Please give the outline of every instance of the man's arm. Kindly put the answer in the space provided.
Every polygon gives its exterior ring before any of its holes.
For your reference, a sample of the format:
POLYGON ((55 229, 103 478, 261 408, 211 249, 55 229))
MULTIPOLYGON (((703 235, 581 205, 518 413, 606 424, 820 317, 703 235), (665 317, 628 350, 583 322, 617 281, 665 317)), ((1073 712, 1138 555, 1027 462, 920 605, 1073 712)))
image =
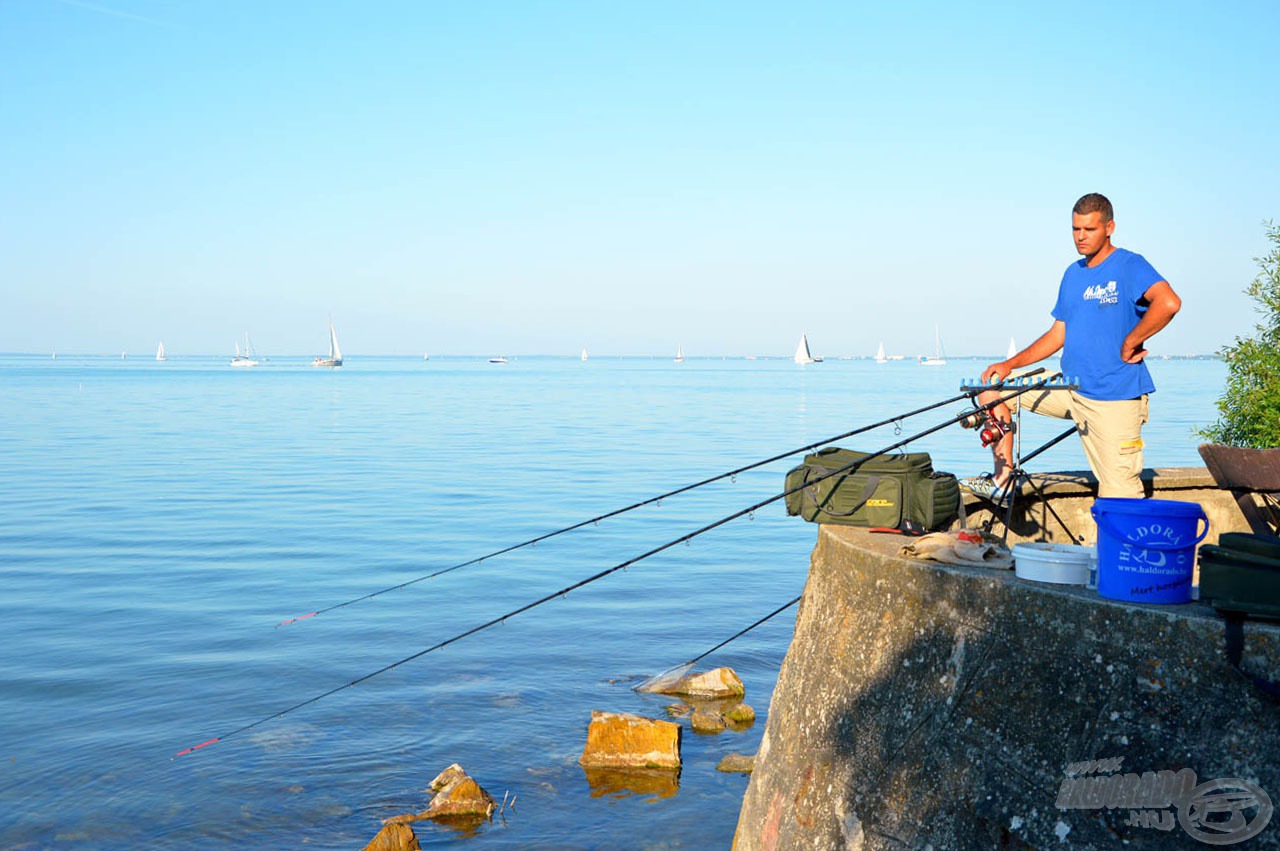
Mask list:
POLYGON ((988 366, 981 376, 983 383, 991 380, 1002 381, 1015 369, 1030 365, 1051 356, 1062 349, 1065 338, 1065 323, 1056 319, 1050 329, 1035 341, 1011 358, 988 366))
POLYGON ((1122 344, 1121 356, 1125 363, 1138 363, 1149 353, 1144 347, 1145 342, 1166 326, 1179 311, 1181 307, 1181 300, 1166 281, 1155 282, 1144 294, 1143 299, 1149 306, 1142 319, 1125 338, 1122 344))

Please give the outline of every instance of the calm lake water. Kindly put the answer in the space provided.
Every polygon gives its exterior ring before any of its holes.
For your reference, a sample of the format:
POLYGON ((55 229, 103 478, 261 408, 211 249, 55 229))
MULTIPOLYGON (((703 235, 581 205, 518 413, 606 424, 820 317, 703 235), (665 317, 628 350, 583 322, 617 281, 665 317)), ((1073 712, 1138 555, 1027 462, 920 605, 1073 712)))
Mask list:
MULTIPOLYGON (((425 808, 427 781, 458 761, 494 796, 517 795, 515 809, 469 836, 424 821, 414 826, 423 846, 698 849, 729 846, 747 777, 714 771, 724 753, 755 751, 795 616, 791 609, 706 660, 737 669, 760 719, 751 730, 704 737, 685 731, 678 793, 666 797, 592 788, 577 763, 593 708, 662 717, 670 698, 631 692, 634 682, 699 654, 801 592, 817 527, 786 516, 779 502, 447 647, 177 760, 175 752, 271 716, 779 492, 792 458, 489 561, 278 629, 277 622, 411 579, 730 469, 953 395, 987 360, 952 359, 947 367, 837 360, 803 367, 781 360, 519 358, 499 367, 478 358, 359 358, 332 372, 287 357, 250 370, 232 370, 224 358, 129 359, 0 356, 0 845, 6 848, 363 848, 386 817, 425 808)), ((1156 383, 1146 461, 1151 466, 1200 465, 1193 429, 1211 419, 1226 371, 1219 361, 1153 361, 1156 383)), ((950 428, 919 443, 941 468, 969 476, 990 463, 973 433, 950 428)), ((1079 443, 1070 439, 1041 457, 1038 469, 1083 469, 1079 443)), ((840 444, 870 450, 898 440, 889 426, 840 444)), ((963 409, 959 402, 902 424, 906 435, 963 409)), ((1060 431, 1059 424, 1032 418, 1024 439, 1041 442, 1060 431)))

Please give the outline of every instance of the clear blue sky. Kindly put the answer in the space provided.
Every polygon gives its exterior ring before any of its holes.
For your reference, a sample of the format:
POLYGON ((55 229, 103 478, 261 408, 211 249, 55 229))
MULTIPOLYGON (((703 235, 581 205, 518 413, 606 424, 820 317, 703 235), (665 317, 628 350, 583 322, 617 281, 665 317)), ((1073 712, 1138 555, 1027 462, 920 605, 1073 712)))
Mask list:
POLYGON ((1280 217, 1280 2, 1063 4, 638 2, 241 2, 237 0, 0 0, 0 351, 151 352, 162 338, 171 354, 226 353, 245 330, 264 354, 313 354, 324 350, 330 313, 347 353, 616 353, 789 354, 805 329, 817 354, 871 354, 882 338, 892 353, 929 350, 936 320, 950 354, 1003 352, 1012 333, 1022 345, 1045 329, 1062 269, 1073 260, 1069 206, 1085 191, 1104 191, 1116 203, 1117 244, 1143 253, 1183 296, 1184 312, 1152 345, 1153 352, 1210 352, 1254 324, 1243 290, 1264 247, 1262 220, 1280 217))

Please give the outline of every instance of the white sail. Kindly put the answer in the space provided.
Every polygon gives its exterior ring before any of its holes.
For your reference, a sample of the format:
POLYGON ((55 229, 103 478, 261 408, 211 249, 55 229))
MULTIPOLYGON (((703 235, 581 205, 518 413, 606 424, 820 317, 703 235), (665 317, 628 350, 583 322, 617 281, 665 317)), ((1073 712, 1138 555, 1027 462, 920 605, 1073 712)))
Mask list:
POLYGON ((319 367, 341 367, 343 364, 342 354, 336 336, 336 332, 332 321, 330 318, 329 327, 330 337, 329 352, 328 357, 320 356, 313 359, 311 365, 319 367))
POLYGON ((1011 336, 1007 352, 1006 359, 1011 359, 1017 354, 1018 350, 1014 338, 1011 336))
POLYGON ((877 363, 886 363, 887 361, 883 342, 880 342, 876 354, 875 359, 877 363))
POLYGON ((581 361, 588 361, 588 350, 584 347, 581 353, 581 361))
POLYGON ((677 349, 677 353, 675 357, 675 362, 680 363, 684 362, 685 358, 684 358, 682 346, 678 345, 677 349))
POLYGON ((939 329, 937 324, 935 324, 935 346, 934 355, 930 357, 922 357, 920 360, 921 365, 934 366, 945 365, 947 362, 941 348, 939 329))
POLYGON ((245 345, 242 353, 237 340, 235 347, 236 353, 230 363, 234 367, 253 367, 259 365, 259 361, 254 358, 251 343, 247 331, 245 337, 245 345))
POLYGON ((807 338, 807 334, 802 333, 796 352, 793 359, 796 364, 807 364, 816 362, 816 360, 811 354, 807 338))
POLYGON ((163 341, 160 340, 156 355, 156 361, 163 361, 167 360, 164 347, 163 341))

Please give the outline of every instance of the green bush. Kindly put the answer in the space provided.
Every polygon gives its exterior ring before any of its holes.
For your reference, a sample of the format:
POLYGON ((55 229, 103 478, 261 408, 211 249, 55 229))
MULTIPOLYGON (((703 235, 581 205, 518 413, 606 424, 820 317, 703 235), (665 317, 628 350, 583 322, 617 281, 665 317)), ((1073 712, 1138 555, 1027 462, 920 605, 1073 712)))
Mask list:
POLYGON ((1217 402, 1220 417, 1216 423, 1200 432, 1201 436, 1213 442, 1239 447, 1266 448, 1280 447, 1280 227, 1269 221, 1264 227, 1272 249, 1268 255, 1256 259, 1261 271, 1245 292, 1258 302, 1257 309, 1263 315, 1251 338, 1236 338, 1234 343, 1223 348, 1220 353, 1228 364, 1228 378, 1223 394, 1217 402))

